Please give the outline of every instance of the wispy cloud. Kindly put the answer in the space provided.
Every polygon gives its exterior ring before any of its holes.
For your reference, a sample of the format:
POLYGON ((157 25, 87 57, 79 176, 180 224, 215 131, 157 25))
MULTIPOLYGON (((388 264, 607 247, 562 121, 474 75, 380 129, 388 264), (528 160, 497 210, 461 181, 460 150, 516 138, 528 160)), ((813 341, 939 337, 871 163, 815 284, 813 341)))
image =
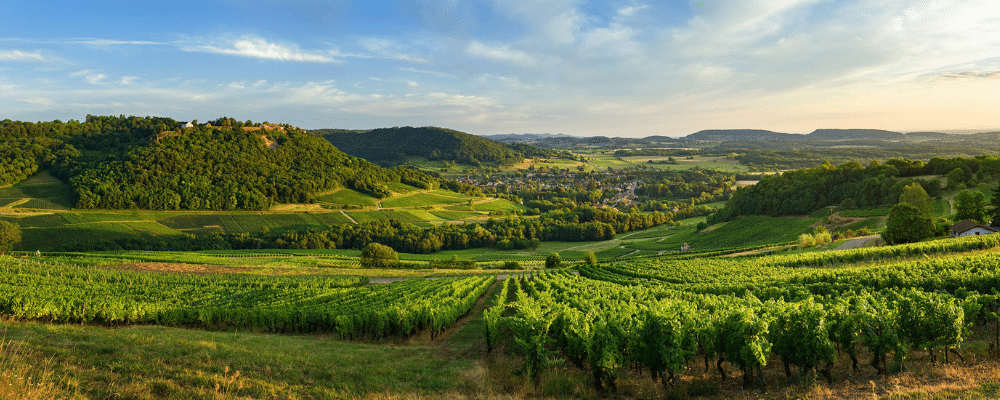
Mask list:
POLYGON ((635 16, 641 11, 648 9, 651 6, 647 5, 642 5, 638 6, 630 6, 621 8, 618 10, 618 14, 623 17, 629 18, 635 16))
POLYGON ((416 63, 426 63, 429 61, 422 57, 405 53, 405 47, 395 42, 384 39, 370 38, 363 38, 358 42, 369 51, 381 57, 416 63))
POLYGON ((993 79, 1000 79, 1000 71, 987 71, 983 72, 969 71, 967 72, 949 72, 938 74, 935 78, 947 80, 970 80, 993 79))
MULTIPOLYGON (((403 68, 399 68, 400 71, 404 71, 417 73, 435 76, 437 77, 453 79, 458 79, 458 76, 451 74, 446 73, 437 71, 425 70, 418 69, 410 67, 403 68)), ((372 79, 377 79, 376 77, 372 79)))
POLYGON ((526 53, 522 51, 511 49, 510 45, 505 44, 487 45, 477 41, 471 41, 466 48, 466 52, 470 55, 475 57, 489 59, 497 61, 505 61, 520 65, 529 65, 535 63, 535 59, 526 53))
POLYGON ((145 41, 118 40, 114 39, 84 38, 75 38, 73 39, 67 39, 63 41, 63 43, 74 44, 80 44, 96 46, 127 45, 167 45, 171 43, 167 42, 145 41))
POLYGON ((83 76, 85 81, 91 84, 103 84, 107 82, 101 82, 108 76, 102 73, 98 73, 90 69, 86 69, 84 70, 78 71, 70 74, 71 77, 83 76))
POLYGON ((226 41, 222 44, 180 44, 179 48, 184 51, 210 53, 273 60, 316 63, 341 63, 333 57, 335 52, 327 51, 309 51, 301 50, 295 45, 285 45, 269 42, 261 38, 248 37, 226 41))
POLYGON ((0 50, 0 61, 47 61, 46 57, 42 56, 41 51, 33 51, 29 52, 18 50, 0 50))

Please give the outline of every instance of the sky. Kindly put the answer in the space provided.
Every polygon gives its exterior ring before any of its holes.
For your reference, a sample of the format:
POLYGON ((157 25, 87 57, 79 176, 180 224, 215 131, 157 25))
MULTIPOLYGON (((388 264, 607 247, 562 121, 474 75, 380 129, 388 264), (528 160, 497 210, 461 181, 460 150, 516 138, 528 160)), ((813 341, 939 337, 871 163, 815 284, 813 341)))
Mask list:
POLYGON ((480 135, 518 133, 561 133, 580 136, 682 136, 704 129, 765 129, 796 134, 831 128, 866 128, 902 131, 1000 131, 1000 2, 995 0, 859 1, 787 0, 592 1, 576 0, 217 0, 150 2, 93 0, 84 2, 39 0, 0 2, 0 119, 35 121, 83 119, 89 114, 153 116, 205 121, 225 116, 243 120, 282 122, 309 129, 328 128, 361 129, 397 126, 440 126, 480 135))

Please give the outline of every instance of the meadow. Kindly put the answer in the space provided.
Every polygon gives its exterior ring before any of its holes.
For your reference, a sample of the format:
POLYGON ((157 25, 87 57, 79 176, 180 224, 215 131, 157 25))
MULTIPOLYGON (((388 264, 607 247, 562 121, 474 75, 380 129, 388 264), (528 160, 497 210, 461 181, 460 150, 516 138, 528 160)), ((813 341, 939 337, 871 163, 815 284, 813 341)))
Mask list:
MULTIPOLYGON (((780 357, 772 352, 760 377, 767 383, 767 391, 745 386, 736 364, 725 363, 730 380, 720 380, 718 373, 698 366, 680 370, 671 385, 664 386, 630 367, 616 370, 615 388, 596 389, 591 366, 576 367, 569 352, 552 342, 549 361, 534 372, 527 367, 530 357, 514 338, 523 338, 519 325, 529 295, 543 302, 558 298, 539 293, 555 289, 568 293, 603 288, 586 296, 574 294, 577 299, 596 299, 618 290, 620 300, 655 290, 706 291, 717 285, 741 292, 741 284, 760 285, 753 293, 763 297, 765 288, 792 281, 818 274, 838 274, 838 280, 888 270, 923 268, 931 261, 940 272, 954 268, 956 277, 976 263, 997 258, 996 240, 972 247, 947 240, 941 242, 866 250, 882 252, 875 264, 857 250, 732 259, 711 256, 604 259, 595 267, 572 263, 565 269, 542 271, 533 266, 528 277, 492 284, 464 314, 435 334, 423 329, 409 335, 347 339, 335 333, 272 333, 270 328, 239 327, 226 321, 170 327, 160 323, 59 323, 48 317, 7 318, 0 323, 6 331, 0 360, 6 379, 0 385, 0 396, 7 398, 101 398, 115 395, 133 398, 240 398, 253 397, 336 398, 607 398, 729 398, 740 396, 768 399, 797 398, 851 398, 875 392, 880 397, 985 399, 1000 394, 999 368, 989 350, 991 323, 975 324, 959 349, 964 359, 933 363, 925 349, 905 352, 906 368, 883 375, 867 364, 869 349, 859 347, 860 370, 849 374, 851 359, 842 353, 832 367, 832 385, 825 378, 782 374, 780 357), (835 263, 822 268, 801 268, 789 263, 814 263, 817 256, 835 263), (9 378, 15 376, 30 377, 32 384, 9 378), (578 269, 583 277, 566 273, 578 269)), ((300 302, 313 300, 301 290, 352 290, 358 279, 411 279, 435 276, 519 274, 525 271, 469 270, 465 271, 373 270, 334 264, 357 259, 360 252, 349 250, 261 250, 251 251, 65 253, 7 260, 4 274, 34 264, 32 278, 52 281, 83 279, 82 285, 124 284, 178 279, 183 285, 209 283, 219 291, 226 282, 239 282, 244 294, 263 284, 266 290, 295 290, 300 302), (313 282, 296 290, 280 281, 299 282, 313 282)), ((621 242, 685 233, 682 228, 662 228, 618 237, 621 242)), ((474 255, 471 251, 459 251, 425 255, 399 255, 412 262, 474 255)), ((579 243, 548 243, 537 249, 539 253, 556 250, 568 256, 579 243)), ((788 219, 752 221, 769 227, 789 223, 788 219)), ((559 324, 548 328, 554 338, 561 336, 559 324)), ((540 314, 538 318, 555 318, 555 308, 540 314)), ((507 252, 496 259, 516 259, 517 252, 507 252)), ((994 274, 996 269, 974 269, 979 274, 994 274)), ((480 260, 497 254, 480 251, 480 260)), ((735 231, 747 228, 738 224, 727 228, 735 231)), ((627 307, 647 307, 630 300, 627 307)), ((966 239, 979 243, 988 237, 966 239)), ((977 289, 967 277, 969 290, 977 289)))
POLYGON ((406 222, 421 224, 485 220, 490 214, 522 211, 523 207, 504 200, 475 198, 443 189, 427 191, 399 183, 389 184, 394 196, 381 200, 345 187, 317 197, 318 205, 297 205, 301 210, 286 211, 291 205, 282 205, 267 211, 156 211, 134 210, 87 210, 73 209, 70 188, 44 171, 19 184, 0 189, 0 219, 21 225, 23 239, 19 250, 59 250, 64 245, 137 237, 150 238, 184 234, 203 235, 211 233, 259 233, 263 231, 274 233, 320 229, 333 225, 395 219, 406 222), (467 205, 470 200, 476 203, 476 211, 467 205))

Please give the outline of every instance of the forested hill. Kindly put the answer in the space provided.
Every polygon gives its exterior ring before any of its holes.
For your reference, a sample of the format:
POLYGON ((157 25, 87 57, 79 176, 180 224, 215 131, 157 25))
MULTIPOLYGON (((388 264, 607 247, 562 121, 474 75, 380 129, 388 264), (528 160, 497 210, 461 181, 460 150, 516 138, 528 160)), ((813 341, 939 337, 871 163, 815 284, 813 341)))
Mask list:
POLYGON ((491 163, 500 164, 511 164, 520 162, 527 157, 546 157, 554 155, 553 151, 539 149, 529 145, 508 145, 485 138, 449 129, 434 127, 395 127, 361 131, 330 129, 313 130, 312 132, 323 137, 345 153, 384 165, 395 165, 404 161, 406 156, 417 156, 435 160, 447 160, 467 164, 491 163))
POLYGON ((926 162, 903 159, 891 159, 882 164, 874 162, 866 167, 854 161, 835 166, 828 163, 816 168, 790 171, 764 178, 754 185, 738 189, 722 209, 710 218, 714 222, 728 221, 741 215, 767 215, 774 216, 807 214, 827 206, 837 206, 841 209, 866 208, 882 206, 891 206, 898 203, 904 187, 918 182, 929 196, 935 197, 943 190, 942 180, 919 178, 929 175, 946 175, 948 188, 971 186, 1000 173, 1000 156, 982 155, 974 158, 934 158, 926 162))
POLYGON ((389 194, 383 183, 390 181, 404 181, 413 185, 427 187, 437 179, 415 171, 382 168, 365 160, 347 155, 319 137, 287 125, 251 123, 224 118, 186 128, 170 118, 110 117, 87 116, 86 121, 32 123, 8 120, 0 122, 0 154, 4 161, 0 167, 0 183, 9 184, 22 180, 41 169, 51 169, 53 175, 69 183, 74 191, 77 208, 177 210, 264 210, 277 203, 310 202, 318 193, 342 186, 346 186, 381 197, 389 194))

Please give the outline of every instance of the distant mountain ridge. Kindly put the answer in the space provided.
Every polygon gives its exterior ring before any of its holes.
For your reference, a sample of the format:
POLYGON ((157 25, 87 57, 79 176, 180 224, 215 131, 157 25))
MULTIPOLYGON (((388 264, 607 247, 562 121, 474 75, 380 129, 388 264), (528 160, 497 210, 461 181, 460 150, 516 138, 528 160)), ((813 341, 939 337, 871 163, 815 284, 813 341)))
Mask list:
POLYGON ((523 143, 546 149, 569 148, 595 148, 610 149, 633 148, 676 148, 703 147, 714 143, 728 149, 751 148, 783 148, 787 149, 804 148, 845 147, 875 147, 909 145, 970 146, 982 146, 995 149, 1000 143, 1000 132, 986 132, 970 134, 962 134, 938 132, 920 132, 906 133, 877 129, 817 129, 807 134, 787 133, 758 129, 711 129, 698 131, 683 137, 670 137, 657 135, 640 138, 628 138, 603 136, 581 137, 565 135, 513 134, 485 136, 507 143, 523 143))

